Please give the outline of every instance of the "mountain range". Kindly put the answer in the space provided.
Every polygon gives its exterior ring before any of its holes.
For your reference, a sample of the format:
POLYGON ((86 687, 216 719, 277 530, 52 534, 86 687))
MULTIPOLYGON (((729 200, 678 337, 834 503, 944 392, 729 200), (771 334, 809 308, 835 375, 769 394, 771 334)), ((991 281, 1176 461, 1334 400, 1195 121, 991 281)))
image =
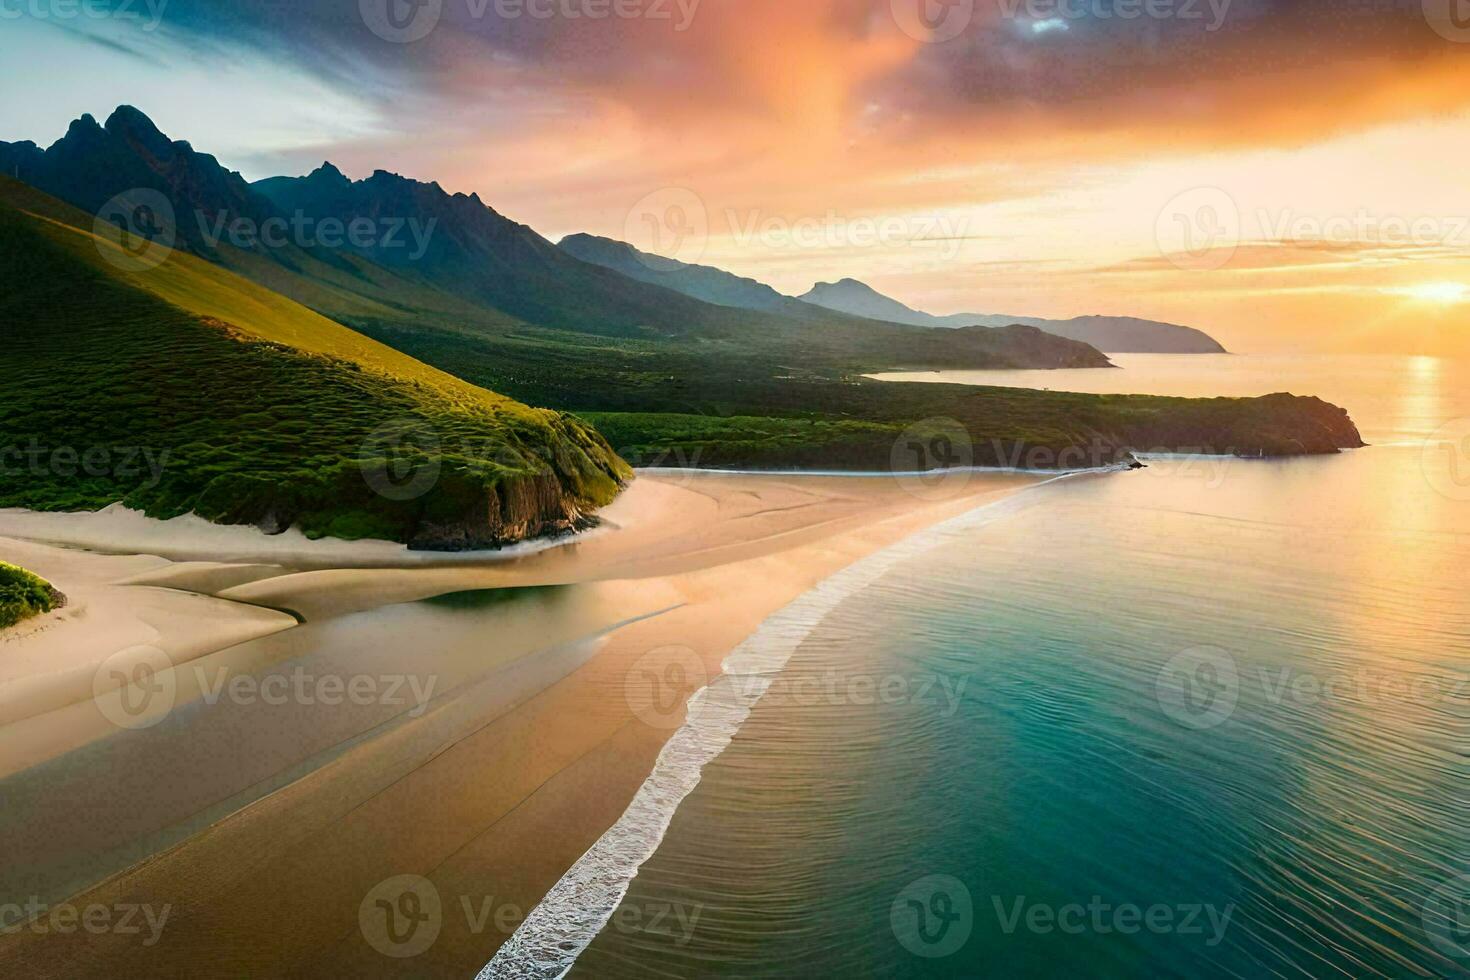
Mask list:
POLYGON ((1106 358, 1086 345, 1030 331, 962 331, 949 336, 829 311, 797 322, 780 312, 739 310, 707 302, 580 260, 527 227, 504 217, 474 195, 446 192, 441 186, 378 170, 365 180, 351 181, 329 162, 304 177, 278 177, 251 183, 185 141, 168 139, 140 110, 122 105, 101 126, 89 115, 74 121, 63 138, 44 150, 29 142, 0 145, 0 171, 94 214, 118 195, 147 190, 166 198, 172 215, 157 215, 177 245, 270 287, 326 315, 367 327, 431 325, 491 334, 527 327, 631 339, 712 341, 765 346, 773 359, 789 363, 857 356, 888 367, 904 364, 981 368, 1107 366, 1106 358), (240 224, 259 233, 273 224, 291 231, 274 242, 262 233, 244 239, 231 232, 240 224), (366 221, 363 237, 318 234, 329 218, 340 229, 366 221))
POLYGON ((627 276, 665 287, 716 305, 780 313, 798 319, 815 319, 837 312, 873 320, 925 328, 1005 327, 1017 324, 1036 327, 1049 334, 1085 343, 1107 353, 1223 353, 1225 348, 1202 331, 1178 325, 1130 317, 1084 316, 1066 320, 987 314, 930 315, 907 306, 854 279, 819 284, 801 297, 786 296, 769 285, 710 266, 691 264, 644 252, 625 242, 578 233, 562 239, 559 246, 580 259, 611 268, 627 276))
POLYGON ((7 354, 1 374, 0 445, 55 433, 78 447, 128 439, 175 450, 181 462, 156 487, 116 480, 25 482, 0 490, 0 504, 78 510, 121 499, 159 516, 193 512, 218 520, 347 537, 386 536, 428 547, 471 547, 576 527, 588 510, 609 500, 632 464, 885 470, 915 465, 903 452, 940 419, 964 427, 977 464, 1050 466, 1126 461, 1133 447, 1270 455, 1327 452, 1360 442, 1346 412, 1310 397, 1193 400, 872 381, 864 375, 884 370, 1109 367, 1096 347, 1025 324, 938 329, 828 308, 716 270, 649 262, 616 243, 579 237, 557 245, 470 195, 380 170, 356 182, 328 163, 306 175, 250 182, 185 141, 168 139, 139 111, 123 105, 102 124, 84 115, 55 144, 0 143, 0 261, 7 354), (402 502, 364 493, 361 467, 379 462, 373 440, 406 420, 459 443, 409 449, 410 461, 445 473, 432 492, 402 502), (160 254, 147 268, 128 268, 140 244, 160 254))
POLYGON ((957 314, 939 316, 916 310, 878 292, 866 284, 852 278, 833 283, 819 283, 800 298, 804 302, 835 311, 929 328, 961 328, 979 325, 992 327, 1018 323, 1035 326, 1050 334, 1088 343, 1107 353, 1176 353, 1183 354, 1226 353, 1225 348, 1206 333, 1190 327, 1132 317, 1092 315, 1063 320, 991 314, 957 314))

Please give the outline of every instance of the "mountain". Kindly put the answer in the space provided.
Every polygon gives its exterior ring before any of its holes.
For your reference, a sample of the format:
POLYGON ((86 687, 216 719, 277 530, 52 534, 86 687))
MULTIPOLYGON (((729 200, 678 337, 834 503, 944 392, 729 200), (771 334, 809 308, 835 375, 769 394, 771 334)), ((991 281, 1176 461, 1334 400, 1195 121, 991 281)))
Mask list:
POLYGON ((345 242, 342 247, 377 264, 537 325, 603 334, 682 334, 694 331, 724 332, 738 329, 738 318, 729 312, 577 260, 527 226, 503 217, 474 194, 448 193, 436 183, 426 183, 378 169, 368 179, 352 182, 328 162, 304 178, 278 177, 257 182, 252 188, 286 214, 299 214, 316 223, 331 220, 350 226, 354 221, 413 223, 423 242, 421 251, 376 236, 362 243, 345 242))
POLYGON ((710 344, 728 345, 730 357, 765 347, 768 361, 811 369, 866 365, 873 369, 911 364, 972 368, 1007 367, 1107 366, 1107 359, 1084 344, 1014 335, 967 333, 916 340, 898 327, 822 312, 795 319, 782 313, 717 305, 577 259, 526 226, 506 218, 473 194, 449 193, 440 186, 380 170, 356 182, 328 163, 304 177, 277 177, 251 184, 187 142, 167 138, 139 110, 122 105, 100 126, 88 115, 74 122, 64 137, 43 151, 32 143, 0 144, 0 168, 26 182, 107 220, 144 214, 173 243, 355 328, 387 332, 438 328, 500 338, 529 331, 538 344, 568 343, 537 331, 564 331, 649 342, 694 341, 711 357, 710 344))
POLYGON ((1064 320, 998 315, 963 314, 941 317, 921 312, 881 294, 857 280, 845 279, 836 283, 820 283, 801 298, 790 297, 761 282, 709 266, 689 264, 641 251, 626 243, 597 236, 578 234, 564 238, 559 244, 563 250, 584 261, 610 268, 630 277, 718 305, 777 313, 801 320, 821 319, 823 311, 922 328, 1006 327, 1015 324, 1037 327, 1049 334, 1084 343, 1106 352, 1219 353, 1224 349, 1206 334, 1191 328, 1128 317, 1087 316, 1064 320))
POLYGON ((609 502, 632 473, 595 431, 573 416, 532 408, 429 367, 196 256, 176 249, 157 265, 139 262, 133 239, 32 188, 0 177, 0 321, 6 324, 0 384, 7 397, 0 417, 0 444, 37 447, 54 461, 63 449, 88 461, 0 472, 0 505, 46 510, 93 510, 119 501, 161 519, 191 512, 223 524, 253 524, 273 533, 297 525, 311 536, 382 537, 429 549, 488 547, 581 527, 593 509, 609 502))
POLYGON ((860 281, 848 278, 836 283, 818 283, 807 293, 800 297, 802 302, 855 315, 925 327, 949 326, 936 318, 915 310, 878 292, 860 281))
POLYGON ((615 270, 626 276, 657 285, 721 306, 782 313, 808 318, 816 311, 756 280, 742 277, 714 267, 686 263, 642 251, 627 243, 588 234, 573 234, 558 242, 559 247, 580 260, 615 270))
POLYGON ((275 528, 291 518, 314 534, 394 536, 427 547, 455 547, 565 527, 615 491, 623 455, 648 465, 817 466, 873 470, 912 466, 913 433, 946 418, 963 427, 976 461, 1040 467, 1125 459, 1131 448, 1276 454, 1328 452, 1359 442, 1345 411, 1314 399, 1154 399, 943 385, 884 384, 863 376, 884 369, 1108 367, 1096 348, 1024 325, 933 330, 830 311, 794 300, 777 311, 720 306, 577 258, 475 198, 382 171, 355 182, 328 165, 306 176, 249 184, 182 141, 169 141, 125 107, 100 127, 80 119, 57 145, 0 144, 0 165, 87 202, 123 200, 102 222, 13 181, 5 189, 29 215, 3 246, 4 323, 27 321, 0 370, 0 428, 27 420, 24 432, 60 431, 75 446, 108 439, 168 447, 181 462, 155 486, 112 479, 0 487, 0 499, 56 508, 120 499, 162 515, 184 511, 275 528), (424 419, 442 449, 408 448, 409 465, 438 463, 446 475, 424 497, 392 502, 364 493, 361 467, 381 466, 381 428, 424 419), (210 234, 177 231, 178 245, 156 269, 118 274, 112 262, 83 273, 31 239, 59 235, 84 265, 144 245, 167 213, 210 234), (252 214, 293 229, 284 243, 214 233, 252 221, 252 214), (156 196, 146 235, 124 234, 108 222, 132 214, 144 192, 156 196), (616 436, 614 454, 586 422, 616 436), (404 228, 396 246, 372 233, 404 228))
POLYGON ((1223 346, 1203 332, 1190 327, 1130 317, 1086 316, 1065 320, 986 314, 961 314, 938 316, 916 310, 880 293, 863 283, 851 278, 834 283, 820 283, 800 298, 803 302, 850 314, 918 326, 942 328, 956 328, 974 326, 997 326, 1020 323, 1038 327, 1050 334, 1087 343, 1107 353, 1225 353, 1223 346))

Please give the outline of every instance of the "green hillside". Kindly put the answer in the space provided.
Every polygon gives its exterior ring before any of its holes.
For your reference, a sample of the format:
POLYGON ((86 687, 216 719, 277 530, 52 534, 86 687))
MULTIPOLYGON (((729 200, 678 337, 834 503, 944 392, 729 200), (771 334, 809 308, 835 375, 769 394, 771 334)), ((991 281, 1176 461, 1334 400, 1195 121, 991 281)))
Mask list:
MULTIPOLYGON (((297 523, 311 536, 381 537, 427 547, 487 546, 578 526, 587 512, 612 500, 629 471, 590 426, 562 413, 533 409, 438 371, 208 262, 176 252, 154 270, 125 272, 103 257, 117 254, 118 242, 91 234, 85 217, 47 200, 44 218, 0 206, 0 323, 6 323, 6 356, 0 363, 0 447, 16 447, 0 465, 0 505, 49 510, 95 509, 119 501, 161 519, 192 512, 221 523, 252 523, 273 531, 297 523)), ((0 201, 36 207, 33 191, 3 180, 0 201)))

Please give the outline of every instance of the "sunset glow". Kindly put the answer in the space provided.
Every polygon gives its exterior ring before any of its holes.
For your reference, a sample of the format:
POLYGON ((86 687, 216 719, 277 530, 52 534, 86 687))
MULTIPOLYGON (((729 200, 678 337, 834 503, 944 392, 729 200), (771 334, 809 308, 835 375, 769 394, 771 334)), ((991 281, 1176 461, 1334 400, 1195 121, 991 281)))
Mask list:
POLYGON ((447 2, 432 32, 411 43, 387 43, 364 27, 354 3, 310 8, 285 19, 265 0, 225 4, 195 0, 164 6, 155 30, 119 21, 7 22, 0 54, 13 69, 0 121, 0 139, 56 140, 58 119, 105 111, 69 63, 111 78, 111 101, 146 105, 165 132, 188 132, 250 178, 308 171, 327 159, 355 178, 381 167, 470 193, 555 240, 576 231, 625 238, 641 204, 686 191, 699 210, 697 258, 795 294, 845 274, 932 313, 979 312, 1058 317, 1121 313, 1194 324, 1238 350, 1341 349, 1466 354, 1463 293, 1420 284, 1470 281, 1470 190, 1462 171, 1470 152, 1470 58, 1419 7, 1340 12, 1229 1, 1197 5, 1199 18, 1129 19, 1035 3, 922 5, 916 0, 686 0, 631 18, 473 15, 481 6, 447 2), (1216 263, 1173 263, 1158 230, 1198 216, 1172 212, 1211 190, 1229 203, 1216 263), (1407 312, 1434 321, 1404 330, 1405 296, 1431 301, 1407 312), (849 230, 884 223, 889 233, 865 237, 849 230), (228 97, 231 114, 199 110, 228 97))
POLYGON ((1404 290, 1405 294, 1421 300, 1445 304, 1458 304, 1470 299, 1470 288, 1463 283, 1445 282, 1429 283, 1409 288, 1404 290))

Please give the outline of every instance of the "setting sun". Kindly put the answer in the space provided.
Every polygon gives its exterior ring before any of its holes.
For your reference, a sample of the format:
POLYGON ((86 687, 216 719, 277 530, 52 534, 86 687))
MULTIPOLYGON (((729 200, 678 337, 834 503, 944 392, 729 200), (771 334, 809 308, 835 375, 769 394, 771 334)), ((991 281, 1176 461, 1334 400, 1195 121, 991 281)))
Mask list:
POLYGON ((1470 299, 1470 287, 1463 283, 1451 282, 1435 282, 1409 287, 1401 291, 1404 295, 1420 300, 1446 304, 1465 302, 1470 299))

